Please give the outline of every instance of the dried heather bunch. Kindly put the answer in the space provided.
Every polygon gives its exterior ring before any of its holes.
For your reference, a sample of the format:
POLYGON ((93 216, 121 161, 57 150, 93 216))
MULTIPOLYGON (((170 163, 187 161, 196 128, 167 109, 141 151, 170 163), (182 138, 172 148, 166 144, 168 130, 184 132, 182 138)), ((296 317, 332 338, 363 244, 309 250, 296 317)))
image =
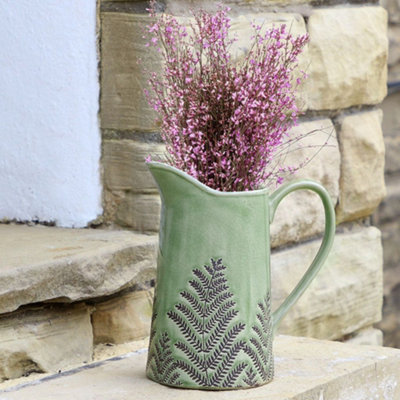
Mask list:
POLYGON ((282 181, 280 174, 286 170, 282 166, 272 169, 274 157, 286 142, 289 129, 297 123, 299 112, 295 102, 295 90, 305 76, 295 79, 294 72, 298 65, 297 59, 308 40, 308 35, 293 37, 284 25, 262 32, 262 28, 253 24, 254 34, 252 46, 246 56, 238 63, 232 62, 229 50, 235 40, 229 37, 230 20, 227 14, 230 9, 220 6, 216 13, 211 14, 203 10, 193 13, 194 22, 186 26, 170 15, 154 13, 154 1, 150 13, 155 22, 148 26, 149 46, 155 46, 161 54, 164 66, 162 75, 152 73, 149 80, 151 91, 146 93, 150 103, 160 116, 162 137, 166 144, 168 163, 186 172, 208 186, 221 191, 240 191, 257 189, 268 180, 282 181))

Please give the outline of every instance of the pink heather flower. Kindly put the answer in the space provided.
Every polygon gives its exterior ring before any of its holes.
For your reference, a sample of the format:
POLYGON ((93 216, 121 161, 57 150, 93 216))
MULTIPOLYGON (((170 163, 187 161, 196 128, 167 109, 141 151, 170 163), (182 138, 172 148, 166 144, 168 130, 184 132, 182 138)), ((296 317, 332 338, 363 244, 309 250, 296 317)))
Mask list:
POLYGON ((161 134, 167 149, 167 162, 191 175, 208 186, 221 191, 240 191, 257 189, 268 180, 281 184, 283 173, 291 173, 296 167, 277 168, 276 161, 287 141, 290 128, 296 124, 300 113, 295 103, 296 87, 307 77, 303 72, 298 79, 295 72, 298 65, 297 58, 308 41, 308 35, 293 37, 284 25, 262 32, 262 27, 253 23, 254 43, 245 58, 238 64, 232 63, 229 48, 238 39, 229 37, 230 20, 227 14, 228 8, 221 6, 214 15, 201 10, 193 14, 194 22, 188 27, 181 25, 172 15, 155 13, 155 1, 151 0, 150 15, 155 20, 147 28, 150 45, 159 50, 164 62, 164 68, 161 74, 150 73, 149 85, 152 93, 146 95, 150 104, 159 114, 161 125, 161 134))

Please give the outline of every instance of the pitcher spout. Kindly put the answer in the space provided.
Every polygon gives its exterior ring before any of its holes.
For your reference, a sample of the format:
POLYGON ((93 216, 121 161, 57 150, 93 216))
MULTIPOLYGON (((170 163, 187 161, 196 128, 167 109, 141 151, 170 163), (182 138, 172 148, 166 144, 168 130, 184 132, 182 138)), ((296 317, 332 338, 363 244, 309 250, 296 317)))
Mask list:
POLYGON ((186 196, 190 193, 202 191, 207 192, 214 191, 186 173, 176 168, 166 164, 158 162, 148 162, 147 165, 157 185, 163 201, 167 201, 171 196, 175 198, 181 193, 186 196))

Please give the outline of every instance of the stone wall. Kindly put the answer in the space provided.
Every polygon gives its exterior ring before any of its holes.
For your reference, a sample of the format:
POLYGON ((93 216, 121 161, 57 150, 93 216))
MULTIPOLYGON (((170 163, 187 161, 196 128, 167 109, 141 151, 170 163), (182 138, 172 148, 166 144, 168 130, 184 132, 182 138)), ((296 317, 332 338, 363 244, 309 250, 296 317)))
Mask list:
MULTIPOLYGON (((300 95, 305 111, 297 132, 318 131, 308 137, 311 147, 330 141, 296 177, 307 177, 321 182, 328 190, 336 207, 338 228, 334 248, 324 271, 282 324, 281 332, 332 339, 348 338, 371 327, 381 319, 382 293, 382 250, 379 230, 370 226, 371 215, 385 196, 384 169, 384 145, 381 126, 382 112, 378 107, 386 95, 387 31, 387 12, 373 1, 358 1, 353 4, 339 1, 250 1, 233 0, 224 2, 231 6, 232 26, 242 42, 248 42, 251 35, 248 24, 254 18, 272 23, 288 23, 296 33, 309 32, 310 42, 302 60, 308 67, 309 78, 300 95)), ((146 82, 137 65, 139 57, 148 69, 157 65, 157 57, 145 48, 141 33, 146 22, 145 1, 112 1, 102 0, 101 5, 101 123, 103 139, 104 195, 104 223, 144 232, 157 233, 159 226, 160 201, 154 182, 144 166, 145 155, 164 151, 153 115, 145 101, 143 92, 146 82)), ((272 227, 274 304, 281 302, 299 278, 316 251, 323 229, 323 208, 316 196, 306 192, 292 195, 281 204, 272 227)), ((165 0, 166 11, 184 16, 193 3, 211 9, 216 5, 213 1, 165 0)), ((315 153, 315 148, 298 151, 291 156, 298 160, 315 153)))
POLYGON ((399 246, 400 240, 400 112, 400 2, 395 0, 386 0, 381 3, 387 9, 389 16, 389 27, 388 31, 389 43, 388 74, 388 95, 382 104, 384 114, 383 123, 383 131, 386 148, 385 167, 385 178, 388 194, 375 215, 376 222, 382 231, 384 254, 384 296, 383 321, 379 326, 384 332, 384 342, 386 346, 400 347, 400 250, 399 246))

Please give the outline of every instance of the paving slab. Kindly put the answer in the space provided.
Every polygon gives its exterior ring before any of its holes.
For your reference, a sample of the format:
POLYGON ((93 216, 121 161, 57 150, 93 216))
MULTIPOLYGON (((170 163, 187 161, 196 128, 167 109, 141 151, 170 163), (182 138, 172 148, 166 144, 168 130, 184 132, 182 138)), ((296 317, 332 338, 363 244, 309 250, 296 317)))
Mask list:
POLYGON ((273 382, 258 388, 234 391, 212 392, 169 388, 148 380, 145 376, 145 366, 147 351, 143 350, 64 373, 0 391, 0 400, 28 400, 32 399, 49 400, 152 400, 156 399, 169 400, 207 400, 211 399, 222 400, 369 400, 377 399, 390 400, 400 400, 400 350, 396 349, 368 346, 361 346, 304 338, 285 336, 278 336, 274 343, 275 365, 276 373, 273 382))
POLYGON ((110 295, 134 284, 138 284, 155 276, 157 245, 157 236, 139 234, 128 231, 117 231, 94 229, 68 229, 39 226, 30 227, 22 225, 0 224, 0 314, 13 311, 22 305, 46 301, 56 301, 69 302, 110 295))

